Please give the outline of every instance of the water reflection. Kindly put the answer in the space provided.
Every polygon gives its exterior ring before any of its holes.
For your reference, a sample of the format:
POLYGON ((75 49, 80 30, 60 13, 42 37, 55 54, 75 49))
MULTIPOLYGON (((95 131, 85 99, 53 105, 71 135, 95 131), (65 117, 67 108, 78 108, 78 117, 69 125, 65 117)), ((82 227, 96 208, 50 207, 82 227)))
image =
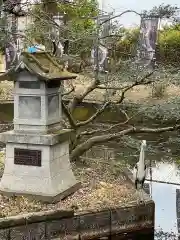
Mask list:
MULTIPOLYGON (((155 224, 156 232, 161 233, 161 238, 154 238, 157 239, 178 239, 177 235, 180 233, 180 219, 180 185, 168 184, 164 183, 152 182, 145 181, 149 184, 149 189, 151 197, 155 202, 156 209, 155 214, 155 224)), ((176 163, 165 163, 161 162, 156 164, 156 166, 152 167, 152 179, 156 181, 162 181, 175 183, 180 184, 180 172, 177 167, 176 163)), ((148 173, 147 179, 150 179, 150 175, 148 173)))

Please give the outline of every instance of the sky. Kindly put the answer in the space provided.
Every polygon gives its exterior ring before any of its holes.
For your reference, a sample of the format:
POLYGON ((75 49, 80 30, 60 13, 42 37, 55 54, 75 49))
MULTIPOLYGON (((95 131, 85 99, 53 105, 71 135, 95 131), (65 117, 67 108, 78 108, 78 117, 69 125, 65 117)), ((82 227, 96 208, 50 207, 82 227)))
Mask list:
MULTIPOLYGON (((149 10, 153 8, 155 6, 160 6, 158 5, 163 4, 167 5, 168 4, 175 5, 178 7, 180 7, 180 0, 135 0, 125 0, 121 1, 117 0, 99 0, 99 3, 101 8, 101 10, 103 6, 103 11, 109 12, 113 12, 113 11, 117 14, 122 12, 126 10, 134 10, 138 12, 140 12, 143 10, 149 10)), ((136 15, 132 13, 127 13, 129 14, 126 14, 122 17, 117 19, 120 23, 128 27, 129 26, 131 26, 136 25, 140 23, 140 18, 136 15)))

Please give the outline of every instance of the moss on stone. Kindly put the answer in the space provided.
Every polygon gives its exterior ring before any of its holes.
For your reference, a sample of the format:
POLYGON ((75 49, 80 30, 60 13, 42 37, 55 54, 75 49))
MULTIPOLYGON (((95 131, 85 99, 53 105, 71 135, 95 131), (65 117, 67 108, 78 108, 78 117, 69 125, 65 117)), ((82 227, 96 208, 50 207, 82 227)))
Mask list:
POLYGON ((22 58, 23 63, 24 63, 28 70, 34 72, 34 73, 39 75, 45 80, 57 79, 58 80, 73 79, 77 77, 76 75, 71 73, 64 69, 63 70, 63 65, 61 65, 57 62, 56 58, 48 53, 44 52, 40 52, 34 53, 23 52, 21 56, 22 58))

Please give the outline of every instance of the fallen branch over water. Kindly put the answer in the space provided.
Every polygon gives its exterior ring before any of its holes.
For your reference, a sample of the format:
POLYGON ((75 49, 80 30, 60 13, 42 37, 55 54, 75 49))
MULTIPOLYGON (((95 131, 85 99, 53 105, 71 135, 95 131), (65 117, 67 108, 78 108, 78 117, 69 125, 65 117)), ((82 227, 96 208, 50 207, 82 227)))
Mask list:
POLYGON ((180 129, 180 125, 175 125, 175 126, 160 128, 150 128, 134 127, 130 127, 127 129, 123 130, 119 132, 108 134, 103 134, 99 136, 96 136, 92 137, 86 141, 77 146, 71 153, 71 158, 72 160, 76 160, 76 158, 80 156, 93 146, 99 143, 104 143, 113 140, 117 139, 125 135, 131 134, 144 133, 160 133, 164 132, 177 130, 180 129))

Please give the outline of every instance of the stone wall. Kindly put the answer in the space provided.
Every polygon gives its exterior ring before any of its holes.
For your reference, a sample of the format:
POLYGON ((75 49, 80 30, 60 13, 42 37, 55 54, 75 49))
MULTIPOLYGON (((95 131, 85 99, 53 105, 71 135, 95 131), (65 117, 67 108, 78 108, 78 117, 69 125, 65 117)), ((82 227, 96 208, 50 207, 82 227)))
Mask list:
POLYGON ((72 211, 61 211, 61 210, 30 214, 21 216, 10 217, 5 219, 0 219, 0 239, 3 240, 23 240, 21 239, 34 240, 53 239, 57 238, 62 240, 69 239, 93 239, 121 233, 131 232, 135 232, 140 229, 145 230, 145 229, 153 231, 154 223, 154 203, 151 201, 147 201, 145 205, 135 206, 137 205, 132 205, 128 207, 121 207, 113 209, 106 209, 99 211, 95 211, 80 213, 76 213, 76 214, 72 211))

